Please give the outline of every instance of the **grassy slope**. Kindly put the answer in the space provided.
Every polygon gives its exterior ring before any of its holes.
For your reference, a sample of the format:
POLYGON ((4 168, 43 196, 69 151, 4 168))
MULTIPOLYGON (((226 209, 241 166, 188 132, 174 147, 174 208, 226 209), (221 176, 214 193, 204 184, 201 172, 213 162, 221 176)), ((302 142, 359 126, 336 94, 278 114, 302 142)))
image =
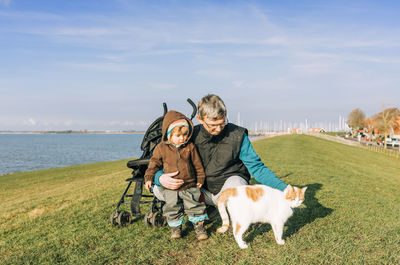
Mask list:
MULTIPOLYGON (((131 171, 125 167, 126 160, 28 172, 0 176, 0 260, 7 264, 34 263, 125 263, 138 264, 148 263, 165 264, 183 262, 191 264, 196 263, 226 264, 230 263, 247 264, 269 263, 274 264, 317 264, 336 263, 355 264, 400 263, 398 251, 400 243, 400 160, 355 147, 351 147, 308 136, 290 135, 263 140, 253 143, 262 160, 287 183, 309 187, 306 194, 305 207, 298 209, 288 223, 285 231, 286 245, 280 246, 274 242, 272 232, 269 225, 256 224, 246 233, 245 238, 251 244, 248 250, 239 250, 231 233, 221 235, 214 233, 220 222, 215 222, 207 227, 211 237, 206 242, 197 242, 193 229, 186 229, 184 238, 180 240, 169 240, 169 228, 146 228, 141 219, 126 228, 112 227, 107 220, 126 186, 125 178, 129 177, 131 171)), ((149 206, 144 206, 141 211, 146 212, 149 206)))

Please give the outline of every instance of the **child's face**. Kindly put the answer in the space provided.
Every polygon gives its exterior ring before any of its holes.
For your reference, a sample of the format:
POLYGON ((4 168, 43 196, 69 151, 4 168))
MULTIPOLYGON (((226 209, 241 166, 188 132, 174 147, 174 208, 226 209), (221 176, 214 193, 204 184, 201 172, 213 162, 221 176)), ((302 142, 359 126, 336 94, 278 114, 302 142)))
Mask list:
POLYGON ((176 145, 180 145, 184 143, 185 143, 188 137, 188 136, 187 132, 186 134, 179 133, 175 133, 170 137, 170 141, 174 144, 176 145))

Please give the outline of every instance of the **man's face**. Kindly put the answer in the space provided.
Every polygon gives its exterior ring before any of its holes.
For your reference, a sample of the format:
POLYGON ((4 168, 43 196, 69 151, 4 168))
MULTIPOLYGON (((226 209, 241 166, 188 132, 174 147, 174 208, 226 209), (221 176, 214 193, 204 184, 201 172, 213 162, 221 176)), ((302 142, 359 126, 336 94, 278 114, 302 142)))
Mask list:
POLYGON ((218 135, 224 128, 226 124, 226 118, 224 118, 216 120, 211 120, 206 116, 202 118, 198 116, 197 117, 197 118, 199 121, 208 132, 212 135, 218 135))

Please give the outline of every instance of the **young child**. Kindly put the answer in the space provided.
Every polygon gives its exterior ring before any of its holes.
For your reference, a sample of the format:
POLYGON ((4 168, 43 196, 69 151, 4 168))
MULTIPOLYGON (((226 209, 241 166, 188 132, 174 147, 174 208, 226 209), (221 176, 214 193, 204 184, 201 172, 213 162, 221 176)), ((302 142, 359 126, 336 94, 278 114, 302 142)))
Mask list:
POLYGON ((204 183, 205 179, 205 175, 201 160, 193 143, 189 141, 193 132, 193 125, 190 119, 178 112, 171 110, 164 117, 162 128, 163 135, 162 140, 155 148, 145 175, 145 185, 146 189, 150 190, 155 174, 162 166, 164 173, 169 173, 178 172, 174 178, 184 180, 183 185, 177 190, 161 189, 166 203, 163 208, 163 212, 169 225, 172 229, 171 238, 180 238, 184 212, 188 215, 189 219, 194 225, 198 240, 206 240, 208 236, 204 228, 203 223, 207 216, 205 209, 205 204, 199 201, 200 193, 200 188, 204 183))

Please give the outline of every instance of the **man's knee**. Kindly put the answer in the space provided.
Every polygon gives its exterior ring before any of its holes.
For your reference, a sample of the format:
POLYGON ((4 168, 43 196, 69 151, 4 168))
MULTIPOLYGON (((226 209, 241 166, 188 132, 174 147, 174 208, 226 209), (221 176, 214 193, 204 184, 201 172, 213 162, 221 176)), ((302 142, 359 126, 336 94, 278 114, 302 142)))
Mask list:
POLYGON ((201 190, 200 201, 204 202, 207 205, 216 206, 216 204, 213 198, 214 195, 210 192, 207 190, 203 188, 201 188, 201 190))
POLYGON ((247 180, 239 176, 230 176, 225 182, 221 190, 222 191, 228 188, 232 188, 244 185, 248 185, 249 184, 247 180))
POLYGON ((220 196, 221 192, 225 190, 225 189, 238 187, 239 186, 246 185, 250 184, 244 178, 235 175, 228 178, 225 182, 219 193, 213 196, 214 203, 217 204, 218 198, 220 196))
POLYGON ((165 189, 156 185, 154 185, 153 188, 153 193, 156 198, 162 201, 166 201, 165 200, 164 196, 162 192, 165 189))

